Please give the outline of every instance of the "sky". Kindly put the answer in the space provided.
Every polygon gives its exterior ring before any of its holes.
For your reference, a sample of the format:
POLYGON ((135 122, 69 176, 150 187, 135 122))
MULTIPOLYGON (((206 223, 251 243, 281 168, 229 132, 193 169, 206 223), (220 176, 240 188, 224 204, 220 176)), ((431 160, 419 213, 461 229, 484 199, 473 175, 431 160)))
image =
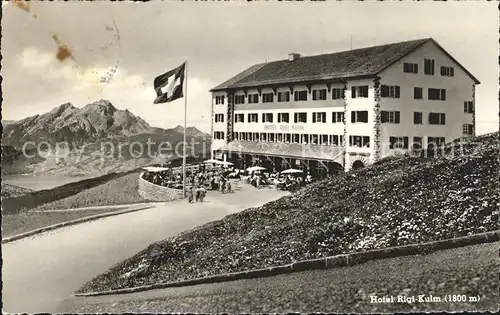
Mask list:
POLYGON ((256 63, 287 58, 288 53, 293 52, 309 55, 347 50, 354 48, 422 38, 432 37, 482 82, 476 89, 477 134, 498 131, 498 11, 496 2, 474 1, 446 2, 351 2, 341 1, 314 2, 237 1, 220 1, 198 2, 158 1, 148 3, 134 2, 35 2, 23 8, 11 4, 3 5, 2 36, 3 120, 16 120, 46 112, 68 101, 78 108, 103 98, 109 100, 119 109, 127 109, 157 127, 170 128, 184 123, 184 98, 165 104, 152 104, 156 95, 152 85, 155 77, 188 61, 188 126, 195 126, 206 132, 210 132, 211 98, 210 89, 256 63))

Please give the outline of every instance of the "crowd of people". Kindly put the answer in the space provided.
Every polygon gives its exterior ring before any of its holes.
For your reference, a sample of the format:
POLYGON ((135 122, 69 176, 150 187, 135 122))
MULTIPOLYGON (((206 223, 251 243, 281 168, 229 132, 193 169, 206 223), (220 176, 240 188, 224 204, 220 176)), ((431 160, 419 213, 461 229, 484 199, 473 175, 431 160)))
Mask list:
POLYGON ((255 187, 259 188, 263 186, 268 186, 272 185, 281 190, 287 190, 292 192, 314 181, 310 173, 304 174, 305 173, 291 174, 282 174, 278 172, 269 173, 267 172, 257 171, 248 176, 247 179, 248 182, 255 187))
MULTIPOLYGON (((287 190, 292 192, 314 181, 313 178, 309 172, 303 172, 296 174, 284 174, 277 172, 256 171, 250 172, 229 167, 211 167, 203 164, 196 167, 191 167, 186 170, 186 188, 189 202, 203 202, 208 191, 219 191, 222 193, 232 193, 233 191, 231 179, 236 179, 250 184, 257 188, 273 186, 281 190, 287 190)), ((169 188, 182 189, 183 185, 182 168, 171 168, 166 170, 154 172, 144 172, 143 178, 151 183, 169 188)))

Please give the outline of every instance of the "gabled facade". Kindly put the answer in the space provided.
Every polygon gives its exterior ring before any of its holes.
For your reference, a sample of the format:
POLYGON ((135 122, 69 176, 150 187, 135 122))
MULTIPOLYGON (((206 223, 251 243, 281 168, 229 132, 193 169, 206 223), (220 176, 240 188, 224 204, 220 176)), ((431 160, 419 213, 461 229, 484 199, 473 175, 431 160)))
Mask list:
POLYGON ((267 168, 279 170, 289 167, 307 169, 320 176, 365 165, 374 162, 399 150, 409 150, 436 145, 467 135, 475 135, 475 85, 480 82, 473 76, 436 42, 432 39, 422 39, 331 54, 307 57, 291 54, 289 59, 257 65, 250 68, 211 90, 212 94, 212 133, 213 137, 212 152, 218 157, 224 156, 243 168, 257 163, 267 168))

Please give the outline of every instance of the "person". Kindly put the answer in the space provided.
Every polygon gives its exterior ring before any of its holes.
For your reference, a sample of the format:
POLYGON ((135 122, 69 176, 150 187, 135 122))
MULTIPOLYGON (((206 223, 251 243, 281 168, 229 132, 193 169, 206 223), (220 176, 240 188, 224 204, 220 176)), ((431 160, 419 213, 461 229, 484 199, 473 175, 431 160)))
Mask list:
POLYGON ((200 201, 201 197, 200 199, 201 194, 201 190, 198 186, 195 191, 196 193, 196 198, 195 196, 196 202, 200 201))
POLYGON ((231 182, 232 181, 228 180, 226 185, 227 187, 227 191, 228 193, 232 193, 233 192, 232 189, 231 182))
POLYGON ((204 187, 201 187, 200 190, 200 202, 203 202, 206 195, 206 191, 204 187))
POLYGON ((194 183, 191 188, 190 190, 189 188, 189 192, 188 199, 189 203, 192 203, 193 202, 194 194, 194 183))

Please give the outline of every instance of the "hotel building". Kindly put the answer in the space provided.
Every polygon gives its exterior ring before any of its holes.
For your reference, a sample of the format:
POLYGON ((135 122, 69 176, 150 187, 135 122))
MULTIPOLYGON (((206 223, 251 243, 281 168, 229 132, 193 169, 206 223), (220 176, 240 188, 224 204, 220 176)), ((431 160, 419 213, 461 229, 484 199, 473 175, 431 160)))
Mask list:
POLYGON ((284 60, 262 63, 251 67, 212 89, 212 153, 215 158, 223 158, 233 162, 238 167, 243 168, 257 164, 270 169, 279 171, 290 167, 309 170, 317 176, 322 176, 361 167, 402 150, 432 147, 461 137, 475 135, 475 86, 480 83, 477 79, 432 38, 428 38, 315 56, 303 56, 293 53, 284 60))

